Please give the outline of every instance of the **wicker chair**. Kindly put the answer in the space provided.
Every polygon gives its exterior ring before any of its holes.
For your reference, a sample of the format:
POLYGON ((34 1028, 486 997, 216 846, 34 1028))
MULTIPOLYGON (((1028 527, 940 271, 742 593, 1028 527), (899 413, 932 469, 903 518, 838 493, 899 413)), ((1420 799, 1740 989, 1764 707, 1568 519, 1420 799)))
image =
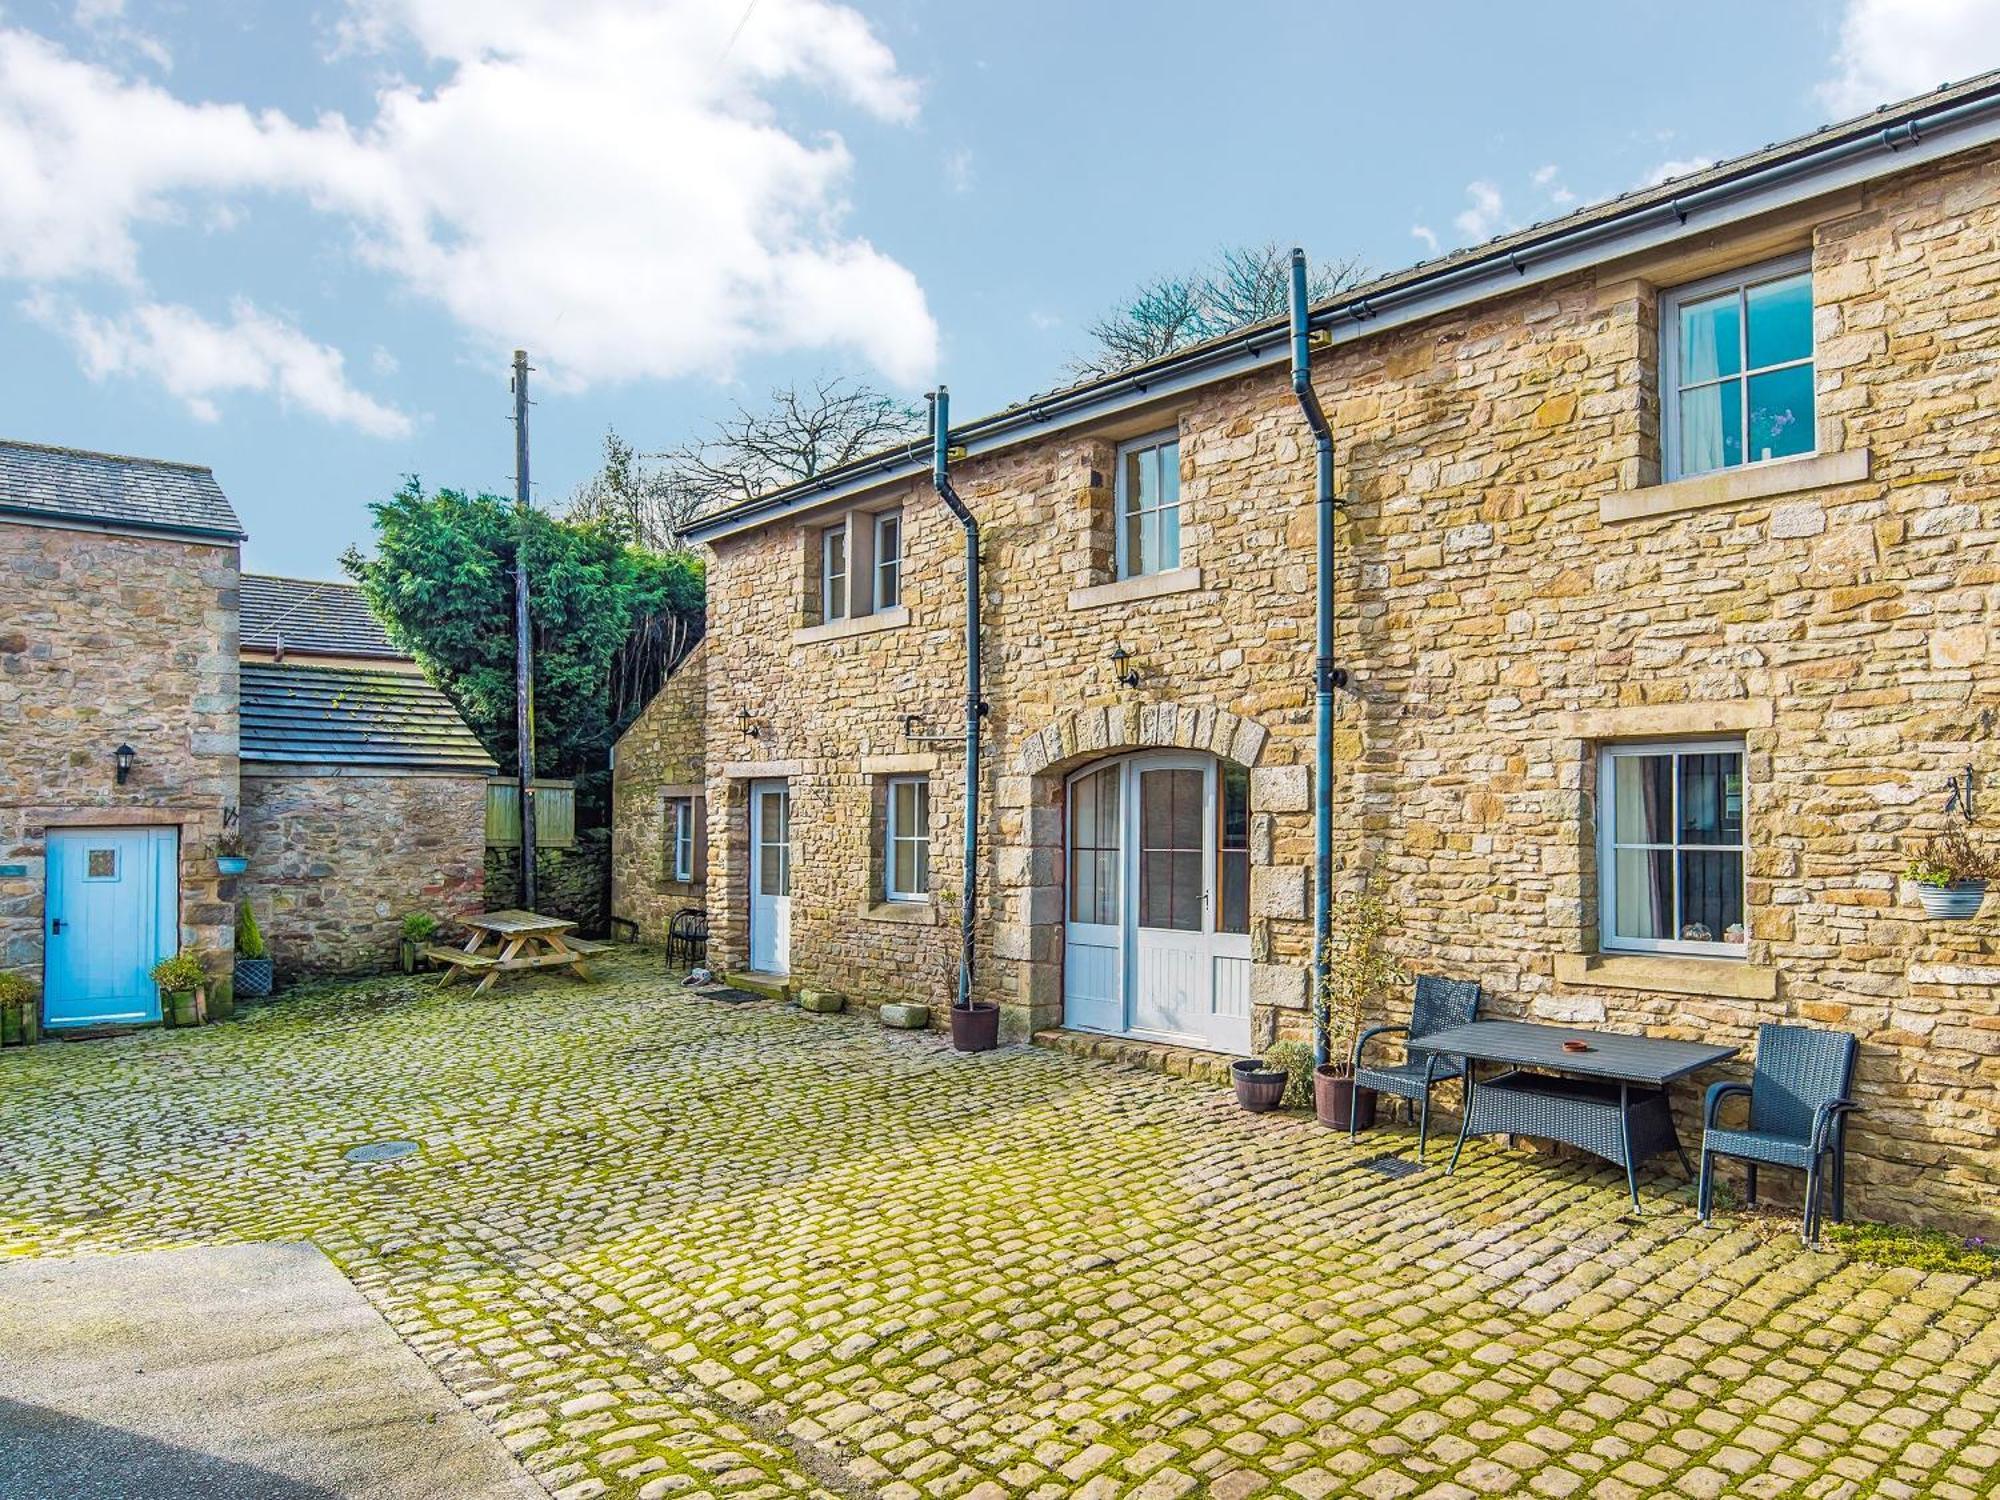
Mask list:
POLYGON ((699 908, 682 908, 671 918, 667 934, 666 957, 669 966, 680 964, 691 968, 705 961, 710 922, 706 910, 699 908))
POLYGON ((1798 1168, 1807 1174, 1801 1236, 1807 1246, 1816 1242, 1819 1233, 1824 1162, 1832 1156, 1833 1221, 1844 1219, 1844 1143, 1846 1115, 1859 1108, 1849 1097, 1856 1053, 1855 1038, 1846 1033, 1806 1027, 1770 1024, 1760 1027, 1751 1083, 1721 1082, 1708 1088, 1703 1110, 1704 1131, 1698 1194, 1699 1217, 1706 1223, 1712 1212, 1713 1160, 1719 1155, 1741 1160, 1746 1164, 1746 1201, 1755 1204, 1758 1164, 1798 1168), (1749 1097, 1749 1119, 1746 1129, 1721 1128, 1716 1119, 1720 1102, 1733 1093, 1749 1097))
MULTIPOLYGON (((1416 1038, 1474 1021, 1482 991, 1478 982, 1423 974, 1416 979, 1411 1023, 1407 1026, 1388 1025, 1370 1028, 1359 1034, 1351 1057, 1356 1085, 1420 1104, 1419 1133, 1419 1164, 1425 1161, 1431 1090, 1436 1083, 1463 1076, 1464 1059, 1433 1054, 1394 1065, 1364 1066, 1360 1058, 1370 1039, 1393 1032, 1416 1038)), ((1357 1111, 1350 1111, 1350 1140, 1355 1136, 1357 1111)))

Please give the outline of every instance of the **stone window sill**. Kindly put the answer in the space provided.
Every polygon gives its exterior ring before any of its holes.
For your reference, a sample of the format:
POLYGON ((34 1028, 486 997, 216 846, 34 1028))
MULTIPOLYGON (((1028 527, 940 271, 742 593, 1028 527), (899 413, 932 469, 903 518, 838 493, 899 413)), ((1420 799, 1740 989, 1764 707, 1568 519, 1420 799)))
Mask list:
POLYGON ((1865 447, 1753 464, 1601 497, 1600 521, 1606 523, 1643 519, 1868 480, 1871 470, 1871 450, 1865 447))
POLYGON ((1562 984, 1765 1001, 1776 997, 1777 968, 1730 959, 1663 955, 1603 953, 1587 954, 1564 953, 1555 955, 1555 976, 1562 984))
POLYGON ((836 640, 903 627, 909 625, 909 612, 904 606, 796 629, 792 633, 792 644, 803 645, 836 640))
POLYGON ((1152 574, 1146 574, 1097 585, 1073 589, 1068 596, 1068 608, 1078 610, 1132 603, 1200 589, 1203 585, 1203 575, 1200 567, 1183 567, 1152 574))
POLYGON ((886 901, 867 904, 861 907, 858 914, 864 920, 893 924, 928 926, 937 925, 938 917, 935 903, 927 901, 886 901))

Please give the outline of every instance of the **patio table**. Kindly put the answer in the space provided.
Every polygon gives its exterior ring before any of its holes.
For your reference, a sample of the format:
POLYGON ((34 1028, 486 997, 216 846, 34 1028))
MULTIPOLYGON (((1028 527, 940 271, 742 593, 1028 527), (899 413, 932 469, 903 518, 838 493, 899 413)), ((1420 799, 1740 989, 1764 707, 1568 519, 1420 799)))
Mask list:
POLYGON ((1675 1131, 1667 1091, 1672 1082, 1737 1056, 1738 1048, 1515 1021, 1480 1020, 1409 1040, 1408 1050, 1465 1058, 1465 1098, 1460 1131, 1447 1172, 1454 1170, 1468 1135, 1504 1134, 1559 1140, 1624 1167, 1635 1211, 1639 1208, 1636 1167, 1656 1153, 1672 1148, 1692 1179, 1692 1169, 1675 1131), (1505 1068, 1482 1079, 1477 1076, 1480 1063, 1505 1068), (1565 1051, 1564 1042, 1581 1042, 1589 1050, 1565 1051))
POLYGON ((477 973, 481 976, 474 994, 483 993, 497 983, 503 973, 544 968, 563 968, 580 978, 590 978, 586 960, 589 953, 602 950, 604 944, 566 936, 577 924, 572 921, 509 908, 460 919, 471 935, 463 948, 437 947, 426 950, 428 956, 447 966, 439 987, 447 986, 462 973, 477 973))

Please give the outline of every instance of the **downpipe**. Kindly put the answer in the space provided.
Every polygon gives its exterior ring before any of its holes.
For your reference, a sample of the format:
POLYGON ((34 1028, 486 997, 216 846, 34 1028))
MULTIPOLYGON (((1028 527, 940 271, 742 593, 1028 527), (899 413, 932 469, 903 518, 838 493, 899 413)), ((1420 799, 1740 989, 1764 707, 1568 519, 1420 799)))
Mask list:
POLYGON ((955 1010, 971 1011, 976 960, 975 942, 981 762, 981 721, 985 711, 981 687, 980 534, 977 520, 956 492, 950 477, 949 390, 941 384, 931 398, 932 458, 932 487, 963 527, 965 539, 965 634, 966 644, 964 857, 961 887, 960 956, 955 1010))
POLYGON ((1315 824, 1315 870, 1311 1009, 1316 1067, 1328 1064, 1330 1043, 1322 1002, 1329 974, 1331 933, 1333 743, 1334 693, 1346 677, 1334 664, 1336 539, 1332 433, 1312 383, 1306 256, 1302 249, 1294 248, 1291 259, 1290 327, 1292 350, 1292 388, 1314 438, 1316 451, 1317 579, 1315 687, 1316 729, 1314 810, 1315 824))

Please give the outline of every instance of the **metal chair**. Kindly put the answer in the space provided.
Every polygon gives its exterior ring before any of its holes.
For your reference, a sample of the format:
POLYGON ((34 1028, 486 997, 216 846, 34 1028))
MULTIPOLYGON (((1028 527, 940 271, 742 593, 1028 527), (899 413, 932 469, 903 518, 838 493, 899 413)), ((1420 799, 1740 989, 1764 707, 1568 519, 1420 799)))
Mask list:
MULTIPOLYGON (((1423 974, 1416 979, 1411 1023, 1407 1026, 1387 1025, 1366 1029, 1358 1036, 1351 1059, 1356 1088, 1368 1088, 1420 1104, 1418 1164, 1425 1163, 1431 1090, 1436 1083, 1463 1076, 1464 1059, 1433 1054, 1399 1064, 1363 1067, 1360 1056, 1370 1039, 1393 1032, 1416 1038, 1474 1021, 1482 991, 1478 982, 1423 974)), ((1358 1111, 1350 1111, 1350 1140, 1356 1136, 1358 1111)))
POLYGON ((705 960, 709 931, 708 914, 702 908, 682 908, 670 918, 666 946, 666 958, 670 966, 678 962, 691 968, 705 960))
POLYGON ((1801 1236, 1808 1247, 1819 1238, 1824 1159, 1832 1157, 1833 1220, 1844 1219, 1844 1141, 1846 1116, 1859 1108, 1849 1096, 1857 1048, 1855 1038, 1847 1033, 1800 1026, 1769 1024, 1760 1027, 1751 1083, 1719 1082, 1708 1088, 1703 1109, 1704 1130, 1697 1207, 1703 1223, 1712 1216, 1713 1158, 1726 1155, 1746 1164, 1746 1201, 1755 1204, 1758 1164, 1776 1165, 1804 1170, 1807 1178, 1801 1236), (1719 1103, 1731 1094, 1748 1095, 1750 1106, 1747 1128, 1726 1130, 1715 1123, 1719 1103))

